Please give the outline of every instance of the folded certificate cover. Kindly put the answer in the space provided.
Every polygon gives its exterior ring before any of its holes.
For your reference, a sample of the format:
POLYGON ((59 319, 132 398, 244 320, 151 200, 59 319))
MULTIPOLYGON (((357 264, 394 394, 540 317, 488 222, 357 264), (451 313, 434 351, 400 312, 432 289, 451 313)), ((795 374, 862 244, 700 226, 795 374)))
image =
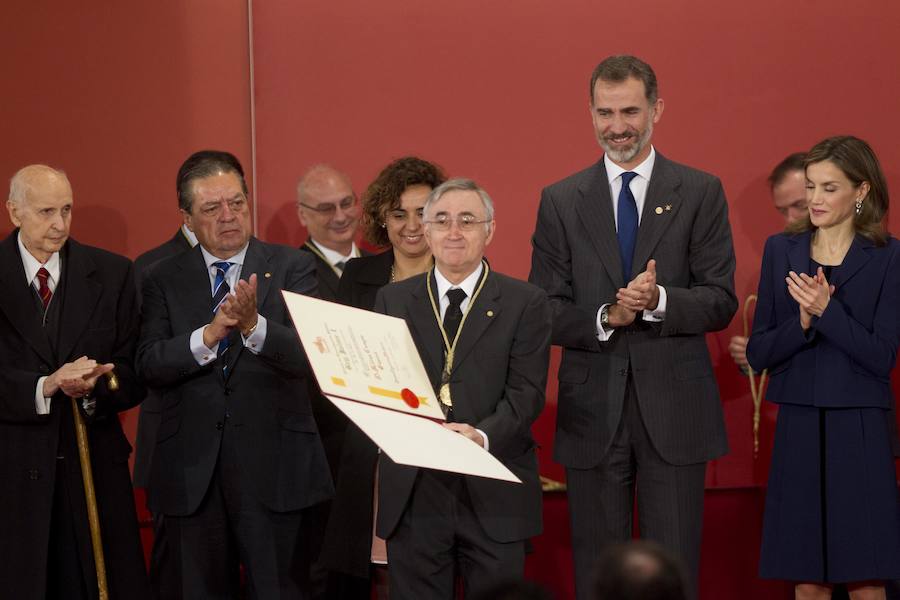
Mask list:
POLYGON ((396 463, 516 482, 521 481, 489 452, 467 438, 442 426, 443 414, 405 320, 290 292, 283 291, 285 301, 322 392, 384 451, 396 463))

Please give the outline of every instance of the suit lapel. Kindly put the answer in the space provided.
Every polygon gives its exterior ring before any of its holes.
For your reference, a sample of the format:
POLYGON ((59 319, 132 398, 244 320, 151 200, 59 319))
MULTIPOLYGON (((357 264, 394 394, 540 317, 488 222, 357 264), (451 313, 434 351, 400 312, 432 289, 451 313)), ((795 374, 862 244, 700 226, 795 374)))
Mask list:
POLYGON ((271 288, 270 254, 264 246, 258 243, 255 238, 251 238, 245 258, 244 264, 241 271, 241 279, 248 280, 252 274, 257 274, 257 310, 262 313, 261 308, 265 302, 271 288))
POLYGON ((638 232, 632 266, 632 273, 637 274, 643 272, 662 236, 673 221, 681 205, 681 199, 677 192, 680 182, 675 172, 671 169, 667 159, 657 153, 653 170, 644 203, 638 232), (657 208, 662 210, 657 213, 657 208))
POLYGON ((205 261, 199 245, 178 257, 179 270, 173 275, 172 287, 176 292, 179 301, 178 306, 189 312, 189 320, 190 324, 201 323, 208 323, 212 317, 212 296, 211 285, 205 261))
POLYGON ((17 228, 0 245, 0 283, 4 291, 0 304, 0 308, 22 339, 48 364, 55 364, 47 336, 43 333, 36 315, 34 293, 31 287, 25 281, 25 273, 17 246, 17 228))
POLYGON ((59 358, 62 363, 75 358, 73 352, 87 325, 102 293, 102 285, 94 279, 95 265, 76 242, 69 240, 64 250, 61 254, 63 271, 62 278, 64 282, 63 301, 61 312, 59 347, 59 358))
POLYGON ((496 275, 490 272, 481 292, 467 308, 467 313, 454 355, 453 369, 456 369, 468 357, 478 341, 501 314, 500 289, 496 275))
MULTIPOLYGON (((435 388, 440 382, 443 365, 443 343, 428 293, 427 286, 432 278, 426 275, 416 287, 410 296, 407 308, 408 317, 407 321, 422 356, 424 365, 435 388)), ((437 302, 437 293, 433 288, 432 292, 437 302)))
POLYGON ((612 202, 606 170, 601 159, 592 170, 589 179, 579 187, 580 197, 576 198, 575 208, 584 225, 587 235, 601 260, 606 271, 616 286, 625 286, 622 270, 612 202))
POLYGON ((810 250, 811 232, 806 232, 790 239, 792 244, 788 250, 788 262, 792 271, 799 274, 808 272, 810 265, 810 250))
POLYGON ((857 236, 853 241, 842 263, 841 268, 837 270, 835 280, 828 282, 836 286, 840 285, 843 286, 871 259, 868 250, 874 246, 870 241, 857 236))

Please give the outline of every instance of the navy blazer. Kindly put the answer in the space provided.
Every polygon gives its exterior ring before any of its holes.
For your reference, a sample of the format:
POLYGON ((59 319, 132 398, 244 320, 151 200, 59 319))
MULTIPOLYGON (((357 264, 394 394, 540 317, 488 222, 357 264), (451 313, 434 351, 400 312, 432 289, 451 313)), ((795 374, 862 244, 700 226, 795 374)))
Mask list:
POLYGON ((889 375, 895 364, 900 331, 900 244, 892 237, 885 246, 878 247, 867 239, 857 236, 829 284, 835 285, 835 291, 821 317, 815 318, 807 333, 800 327, 798 303, 788 293, 785 278, 790 270, 800 273, 810 273, 810 232, 796 235, 780 234, 768 238, 764 252, 753 331, 749 341, 747 353, 749 364, 758 372, 768 368, 770 379, 767 396, 771 402, 825 407, 868 407, 891 408, 893 400, 889 375))

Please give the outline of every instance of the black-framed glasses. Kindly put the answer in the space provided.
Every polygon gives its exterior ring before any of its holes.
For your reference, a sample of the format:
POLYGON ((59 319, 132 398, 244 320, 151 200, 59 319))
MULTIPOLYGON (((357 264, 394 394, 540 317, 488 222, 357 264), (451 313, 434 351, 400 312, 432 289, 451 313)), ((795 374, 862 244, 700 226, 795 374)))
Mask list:
POLYGON ((348 196, 335 203, 324 203, 314 206, 298 201, 298 205, 313 211, 325 217, 333 217, 336 213, 339 206, 342 211, 348 211, 356 205, 358 199, 354 196, 348 196))
POLYGON ((456 223, 459 230, 465 232, 473 230, 477 225, 481 225, 492 222, 489 220, 479 220, 475 215, 469 214, 463 214, 454 218, 444 215, 438 215, 435 219, 424 222, 436 230, 441 231, 446 231, 450 230, 453 223, 456 223))

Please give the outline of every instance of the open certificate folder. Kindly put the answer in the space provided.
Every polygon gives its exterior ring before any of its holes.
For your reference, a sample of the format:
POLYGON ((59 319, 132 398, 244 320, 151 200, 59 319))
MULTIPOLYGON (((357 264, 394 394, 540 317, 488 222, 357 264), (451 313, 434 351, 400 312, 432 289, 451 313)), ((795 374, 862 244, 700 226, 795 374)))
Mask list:
POLYGON ((517 477, 488 451, 460 434, 443 427, 444 417, 406 323, 401 319, 284 291, 284 299, 323 394, 363 431, 396 463, 521 483, 517 477))

